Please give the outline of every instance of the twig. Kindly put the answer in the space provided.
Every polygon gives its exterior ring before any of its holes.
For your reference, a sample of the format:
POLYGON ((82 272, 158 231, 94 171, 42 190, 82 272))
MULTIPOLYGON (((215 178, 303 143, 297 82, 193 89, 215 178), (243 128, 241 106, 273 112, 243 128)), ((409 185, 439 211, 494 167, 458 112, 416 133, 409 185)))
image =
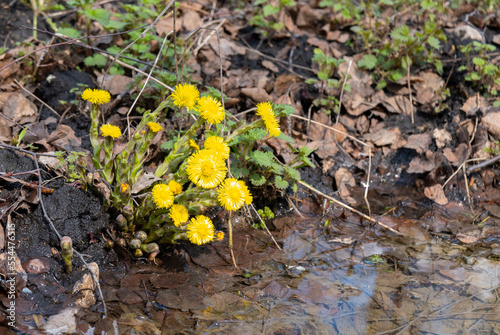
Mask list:
POLYGON ((363 213, 346 204, 345 204, 338 200, 330 196, 325 194, 308 184, 302 181, 297 181, 297 183, 315 192, 320 195, 337 204, 359 215, 364 218, 381 226, 389 230, 394 233, 398 234, 399 235, 403 235, 403 234, 394 229, 375 219, 374 218, 363 213))
POLYGON ((262 218, 255 208, 253 204, 250 205, 250 206, 254 211, 258 217, 261 223, 265 228, 267 232, 279 250, 281 250, 281 248, 269 230, 267 226, 262 218))
POLYGON ((500 155, 498 155, 486 161, 472 166, 467 169, 470 172, 472 172, 480 169, 486 166, 493 164, 499 160, 500 160, 500 155))
POLYGON ((46 107, 60 118, 62 116, 57 112, 50 106, 42 100, 32 93, 26 89, 15 79, 14 80, 14 81, 22 90, 26 92, 32 97, 38 101, 46 107))
POLYGON ((405 49, 406 53, 406 57, 407 71, 407 80, 409 92, 410 107, 411 109, 410 114, 411 112, 411 123, 414 124, 414 111, 413 104, 411 87, 410 74, 410 68, 408 52, 407 48, 405 49))
POLYGON ((29 130, 28 129, 28 128, 23 126, 18 123, 1 112, 0 111, 0 116, 4 117, 4 118, 20 127, 28 132, 34 136, 37 137, 36 135, 29 130))
POLYGON ((232 225, 232 221, 231 219, 232 211, 229 211, 228 229, 229 235, 229 248, 231 257, 233 264, 236 269, 239 269, 236 263, 236 262, 233 249, 233 242, 232 225))

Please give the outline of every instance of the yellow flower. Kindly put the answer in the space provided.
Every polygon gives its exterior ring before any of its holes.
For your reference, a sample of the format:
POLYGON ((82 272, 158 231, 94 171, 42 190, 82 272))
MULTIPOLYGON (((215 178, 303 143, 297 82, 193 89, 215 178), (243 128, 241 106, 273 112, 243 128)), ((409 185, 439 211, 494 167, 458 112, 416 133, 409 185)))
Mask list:
POLYGON ((163 129, 162 126, 155 122, 148 122, 147 125, 150 130, 155 133, 161 131, 163 129))
POLYGON ((174 91, 171 95, 174 104, 178 107, 186 107, 189 109, 193 109, 196 103, 199 98, 199 93, 198 89, 194 86, 190 84, 180 84, 176 86, 174 91))
POLYGON ((177 195, 182 193, 182 185, 174 180, 171 180, 168 184, 169 189, 170 189, 173 194, 173 195, 177 195))
POLYGON ((224 110, 221 104, 218 100, 213 98, 209 96, 206 96, 199 99, 197 109, 200 113, 200 114, 208 123, 213 124, 217 124, 223 121, 224 117, 224 110))
POLYGON ((111 124, 106 124, 102 126, 101 125, 100 131, 101 129, 102 136, 109 136, 113 138, 117 138, 121 136, 121 131, 117 126, 109 125, 111 124))
POLYGON ((221 241, 223 240, 225 235, 224 232, 220 231, 217 231, 216 235, 215 236, 215 237, 217 241, 221 241))
POLYGON ((173 220, 176 227, 180 227, 182 223, 184 223, 188 221, 188 211, 186 207, 182 205, 178 204, 175 204, 171 206, 169 217, 173 220))
POLYGON ((122 183, 120 186, 120 192, 123 194, 127 193, 127 192, 130 188, 130 186, 126 183, 122 183))
POLYGON ((230 149, 229 147, 222 137, 216 136, 210 136, 205 140, 204 144, 204 148, 206 149, 213 150, 220 154, 225 161, 228 157, 229 159, 230 149))
POLYGON ((186 171, 190 180, 199 187, 210 189, 216 187, 226 177, 227 168, 223 159, 218 153, 212 150, 205 149, 196 152, 188 158, 186 171))
POLYGON ((200 148, 196 142, 194 140, 190 139, 189 142, 190 147, 196 150, 200 150, 200 148))
POLYGON ((261 116, 264 121, 265 125, 270 137, 278 137, 281 132, 279 124, 274 113, 272 109, 272 105, 268 102, 264 102, 257 104, 257 114, 261 116))
POLYGON ((104 104, 109 102, 111 97, 109 92, 108 92, 104 90, 86 88, 88 89, 85 89, 81 96, 83 100, 91 102, 93 104, 98 104, 96 105, 104 104))
POLYGON ((238 180, 233 178, 229 178, 224 180, 219 189, 218 196, 218 200, 221 205, 227 210, 234 211, 239 209, 246 203, 248 206, 252 201, 252 197, 244 181, 238 180))
POLYGON ((174 196, 167 185, 163 184, 158 184, 154 186, 152 191, 153 199, 158 208, 168 208, 172 205, 174 200, 174 196))
POLYGON ((203 215, 199 215, 189 221, 191 222, 187 226, 187 235, 191 243, 195 244, 200 245, 210 242, 214 239, 214 234, 215 230, 212 221, 207 217, 203 215))

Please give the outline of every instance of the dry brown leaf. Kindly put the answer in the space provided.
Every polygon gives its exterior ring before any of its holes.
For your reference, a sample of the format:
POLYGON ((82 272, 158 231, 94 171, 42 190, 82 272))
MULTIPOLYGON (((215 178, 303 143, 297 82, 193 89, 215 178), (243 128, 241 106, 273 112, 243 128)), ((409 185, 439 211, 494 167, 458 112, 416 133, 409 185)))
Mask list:
POLYGON ((482 117, 482 121, 488 131, 493 135, 496 140, 500 140, 500 112, 491 112, 482 117))
POLYGON ((468 233, 460 233, 456 234, 456 238, 463 243, 470 244, 476 243, 480 237, 479 234, 475 231, 468 233))
POLYGON ((434 170, 435 166, 434 160, 421 156, 417 156, 412 159, 407 170, 408 173, 419 173, 417 174, 428 172, 434 170))
POLYGON ((272 99, 271 98, 264 88, 256 87, 252 87, 254 88, 242 88, 241 90, 242 94, 243 94, 248 97, 254 101, 258 103, 261 102, 269 101, 272 99))
MULTIPOLYGON (((121 75, 107 75, 104 77, 103 88, 111 93, 109 94, 116 95, 121 94, 127 90, 127 85, 132 82, 133 78, 127 76, 121 75)), ((103 76, 99 75, 97 80, 100 84, 102 82, 103 76)))
POLYGON ((410 135, 407 140, 407 144, 404 146, 405 148, 414 149, 418 152, 416 153, 422 153, 428 150, 429 146, 432 142, 431 137, 429 134, 423 133, 425 134, 418 134, 410 135))
POLYGON ((187 31, 193 31, 202 25, 202 21, 200 16, 197 11, 193 11, 189 10, 191 11, 186 11, 182 16, 182 27, 187 31))
POLYGON ((398 96, 389 97, 384 101, 381 102, 384 106, 389 112, 394 113, 406 115, 410 115, 412 109, 409 98, 405 95, 396 95, 398 96))
POLYGON ((447 144, 451 142, 452 138, 450 133, 444 129, 438 129, 436 128, 433 132, 433 138, 435 139, 437 148, 441 148, 443 147, 447 144))
POLYGON ((468 116, 474 116, 476 115, 478 111, 483 111, 481 112, 486 113, 490 107, 488 100, 484 97, 480 95, 476 95, 476 96, 469 97, 460 110, 465 112, 468 116))
POLYGON ((36 121, 38 113, 37 109, 34 103, 27 99, 23 94, 19 93, 9 93, 5 102, 2 109, 3 114, 20 124, 32 123, 36 121))
POLYGON ((440 205, 445 205, 449 202, 448 201, 447 197, 445 196, 443 188, 441 184, 436 184, 430 187, 426 187, 424 190, 424 195, 435 202, 440 205))
POLYGON ((350 171, 345 168, 339 168, 335 174, 335 179, 337 187, 339 191, 339 195, 343 200, 348 202, 351 204, 355 204, 356 202, 351 196, 350 192, 348 187, 352 187, 356 186, 355 178, 350 171))
POLYGON ((383 146, 392 145, 398 142, 401 135, 399 128, 394 128, 390 129, 382 128, 374 133, 366 134, 363 140, 370 141, 377 146, 383 146))

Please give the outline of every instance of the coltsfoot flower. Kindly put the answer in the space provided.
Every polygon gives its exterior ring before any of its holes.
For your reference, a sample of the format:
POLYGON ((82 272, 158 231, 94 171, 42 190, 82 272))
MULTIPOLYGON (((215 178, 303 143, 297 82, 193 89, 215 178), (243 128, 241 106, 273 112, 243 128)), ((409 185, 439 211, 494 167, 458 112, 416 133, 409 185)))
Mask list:
POLYGON ((129 191, 130 187, 130 185, 126 183, 122 183, 120 186, 120 192, 123 194, 127 193, 129 191))
POLYGON ((163 184, 158 184, 154 186, 152 191, 153 199, 158 208, 168 208, 172 205, 174 200, 174 196, 172 192, 167 185, 163 184))
POLYGON ((199 99, 197 109, 204 120, 211 124, 217 124, 223 121, 224 117, 224 109, 219 101, 209 96, 206 96, 199 99))
POLYGON ((223 240, 225 235, 223 231, 217 231, 216 236, 215 234, 215 238, 217 241, 221 241, 223 240))
POLYGON ((164 128, 162 126, 155 122, 148 122, 147 125, 150 130, 155 133, 160 131, 164 128))
POLYGON ((106 124, 100 127, 102 136, 106 137, 107 136, 114 138, 117 138, 121 136, 121 131, 119 127, 113 125, 107 124, 106 124))
POLYGON ((171 206, 169 217, 173 220, 176 227, 180 227, 182 223, 184 223, 188 221, 188 217, 189 217, 187 208, 184 206, 180 204, 175 204, 171 206))
POLYGON ((196 142, 194 140, 190 139, 189 142, 190 147, 196 150, 200 150, 200 148, 196 142))
POLYGON ((273 110, 272 109, 272 105, 268 102, 264 102, 257 104, 257 114, 261 116, 264 121, 265 125, 270 137, 278 137, 281 132, 280 127, 273 110))
POLYGON ((187 236, 191 243, 199 245, 206 244, 214 239, 215 230, 212 221, 207 217, 203 215, 199 215, 194 218, 192 218, 187 226, 187 236))
POLYGON ((210 136, 205 140, 204 144, 204 148, 209 150, 213 150, 220 154, 225 161, 228 157, 229 159, 230 152, 230 148, 222 137, 216 136, 210 136))
POLYGON ((174 105, 178 107, 185 107, 192 110, 195 106, 199 98, 199 92, 197 88, 193 85, 189 84, 180 84, 176 86, 174 91, 171 95, 174 105))
POLYGON ((104 104, 109 102, 111 97, 109 92, 108 92, 104 90, 86 88, 88 89, 85 89, 81 96, 83 100, 91 102, 93 104, 98 104, 96 105, 104 104))
POLYGON ((171 180, 168 184, 168 186, 170 190, 173 194, 173 195, 177 195, 182 193, 182 185, 176 181, 175 180, 171 180))
POLYGON ((219 189, 218 196, 218 200, 221 205, 227 210, 234 211, 239 209, 245 204, 249 205, 253 200, 251 195, 244 181, 239 180, 232 178, 228 178, 223 181, 219 189))
POLYGON ((227 171, 226 165, 222 157, 216 152, 212 150, 203 149, 193 154, 188 158, 186 170, 189 178, 193 183, 200 187, 210 189, 216 187, 225 178, 227 171))

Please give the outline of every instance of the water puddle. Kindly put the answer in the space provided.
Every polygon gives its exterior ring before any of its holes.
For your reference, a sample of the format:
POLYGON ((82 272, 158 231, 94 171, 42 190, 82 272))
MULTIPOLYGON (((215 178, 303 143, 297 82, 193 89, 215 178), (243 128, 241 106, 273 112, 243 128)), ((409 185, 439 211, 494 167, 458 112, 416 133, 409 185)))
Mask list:
POLYGON ((166 333, 245 334, 408 334, 416 332, 433 334, 500 333, 500 308, 499 304, 500 274, 500 259, 497 247, 474 248, 452 243, 437 237, 424 242, 402 237, 390 237, 377 236, 381 230, 343 221, 331 221, 328 227, 324 229, 324 219, 279 218, 274 224, 281 227, 282 252, 275 249, 266 234, 257 230, 240 231, 236 241, 236 259, 245 273, 242 277, 228 270, 228 265, 207 260, 216 253, 223 259, 230 259, 223 245, 212 252, 192 257, 194 263, 206 267, 205 273, 188 280, 185 284, 158 292, 156 298, 167 310, 156 319, 164 321, 166 333))

